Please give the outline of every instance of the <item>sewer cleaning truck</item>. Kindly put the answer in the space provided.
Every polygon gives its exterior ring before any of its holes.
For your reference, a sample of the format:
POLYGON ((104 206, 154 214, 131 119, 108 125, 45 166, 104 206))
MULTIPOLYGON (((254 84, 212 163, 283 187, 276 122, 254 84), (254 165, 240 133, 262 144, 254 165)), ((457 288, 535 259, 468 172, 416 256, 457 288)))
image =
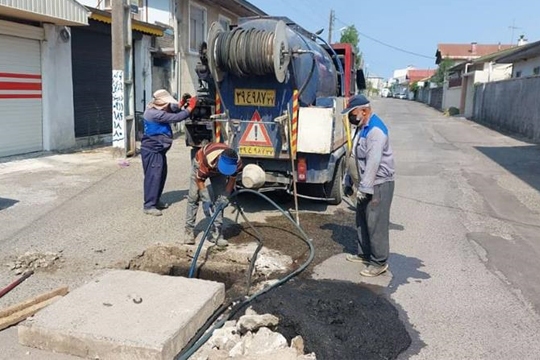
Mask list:
POLYGON ((208 53, 208 65, 216 87, 216 99, 212 119, 213 141, 225 143, 237 150, 245 165, 238 185, 260 191, 283 190, 295 196, 326 201, 331 204, 339 204, 342 199, 342 179, 345 167, 345 157, 351 145, 351 129, 345 116, 340 113, 345 108, 348 97, 365 88, 365 80, 361 69, 355 69, 355 54, 350 44, 328 44, 317 34, 311 33, 284 17, 249 17, 239 19, 238 24, 225 30, 218 21, 211 25, 207 39, 208 53))

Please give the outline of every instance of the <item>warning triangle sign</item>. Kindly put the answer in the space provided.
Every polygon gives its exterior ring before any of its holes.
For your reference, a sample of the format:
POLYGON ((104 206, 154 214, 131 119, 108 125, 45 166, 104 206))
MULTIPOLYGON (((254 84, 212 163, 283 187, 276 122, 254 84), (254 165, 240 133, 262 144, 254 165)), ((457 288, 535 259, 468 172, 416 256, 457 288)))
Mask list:
POLYGON ((271 147, 273 146, 267 131, 265 125, 261 123, 262 119, 260 115, 256 109, 251 119, 252 122, 248 123, 248 125, 239 142, 240 145, 265 146, 271 147))

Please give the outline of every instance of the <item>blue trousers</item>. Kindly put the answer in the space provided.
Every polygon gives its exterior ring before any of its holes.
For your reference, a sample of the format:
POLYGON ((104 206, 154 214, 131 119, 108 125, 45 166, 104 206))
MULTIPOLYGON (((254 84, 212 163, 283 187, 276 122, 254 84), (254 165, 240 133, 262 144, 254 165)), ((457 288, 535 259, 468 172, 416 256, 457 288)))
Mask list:
POLYGON ((166 155, 171 146, 162 146, 163 144, 156 146, 148 146, 151 145, 155 145, 155 141, 147 141, 143 138, 141 149, 141 153, 144 176, 144 209, 155 208, 161 198, 166 180, 168 171, 167 159, 166 155))

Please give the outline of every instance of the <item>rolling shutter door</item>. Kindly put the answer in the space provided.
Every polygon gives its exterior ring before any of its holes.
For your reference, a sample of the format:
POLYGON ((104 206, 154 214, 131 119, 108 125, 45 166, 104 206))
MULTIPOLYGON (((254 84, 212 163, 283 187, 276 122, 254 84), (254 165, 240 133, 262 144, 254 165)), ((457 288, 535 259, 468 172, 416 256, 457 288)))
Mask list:
POLYGON ((43 150, 42 96, 40 42, 35 40, 4 35, 0 35, 0 157, 39 151, 43 150))
POLYGON ((82 137, 107 134, 112 134, 112 61, 110 32, 100 31, 94 31, 90 29, 72 28, 72 67, 74 99, 75 131, 75 137, 82 137))

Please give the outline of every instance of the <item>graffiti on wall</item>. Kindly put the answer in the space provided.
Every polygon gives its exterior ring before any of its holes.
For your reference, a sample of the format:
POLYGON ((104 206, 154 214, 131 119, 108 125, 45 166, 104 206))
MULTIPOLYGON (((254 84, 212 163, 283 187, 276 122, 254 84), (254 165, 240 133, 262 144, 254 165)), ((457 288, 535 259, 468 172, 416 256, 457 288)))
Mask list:
POLYGON ((113 146, 123 148, 125 147, 124 141, 125 135, 125 115, 124 108, 125 104, 124 97, 124 75, 123 70, 113 70, 112 93, 112 107, 113 115, 112 113, 113 120, 112 129, 113 133, 112 136, 113 146))

